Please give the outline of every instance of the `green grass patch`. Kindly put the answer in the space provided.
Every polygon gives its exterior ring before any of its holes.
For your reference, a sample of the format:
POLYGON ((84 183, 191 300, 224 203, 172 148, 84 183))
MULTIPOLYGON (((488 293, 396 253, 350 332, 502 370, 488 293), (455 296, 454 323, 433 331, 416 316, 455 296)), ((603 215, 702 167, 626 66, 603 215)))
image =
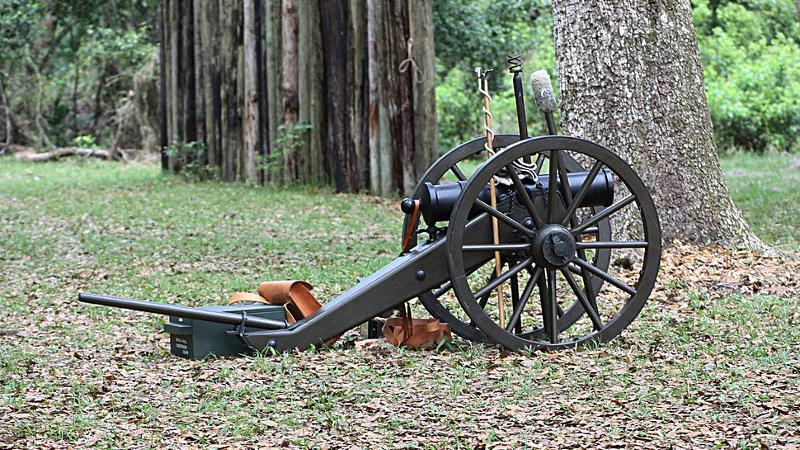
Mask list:
POLYGON ((760 155, 752 153, 738 153, 721 157, 721 164, 725 172, 732 198, 744 214, 746 219, 753 229, 767 244, 783 248, 800 250, 800 155, 773 153, 760 155))

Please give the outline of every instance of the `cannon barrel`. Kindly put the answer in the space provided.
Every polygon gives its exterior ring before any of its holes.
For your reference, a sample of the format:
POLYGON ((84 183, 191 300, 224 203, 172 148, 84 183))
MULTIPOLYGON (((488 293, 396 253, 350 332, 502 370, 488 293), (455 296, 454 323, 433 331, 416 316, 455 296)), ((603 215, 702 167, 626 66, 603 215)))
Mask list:
MULTIPOLYGON (((467 181, 458 182, 435 185, 431 183, 426 183, 420 194, 420 209, 423 217, 428 224, 449 220, 453 208, 467 181)), ((614 191, 614 184, 611 172, 605 168, 597 174, 590 187, 579 207, 593 207, 608 206, 613 203, 614 191)), ((548 177, 540 177, 537 184, 527 180, 522 181, 532 199, 545 194, 549 187, 548 177)), ((568 183, 572 196, 576 196, 587 177, 589 172, 576 172, 568 174, 568 183)), ((513 186, 498 185, 498 200, 515 191, 513 186)), ((488 203, 490 194, 488 184, 478 198, 488 203)))
POLYGON ((129 299, 82 292, 79 296, 79 301, 87 303, 167 315, 175 316, 184 318, 236 325, 241 325, 244 319, 244 326, 265 329, 284 329, 288 327, 287 321, 276 320, 223 312, 203 310, 185 306, 129 299))

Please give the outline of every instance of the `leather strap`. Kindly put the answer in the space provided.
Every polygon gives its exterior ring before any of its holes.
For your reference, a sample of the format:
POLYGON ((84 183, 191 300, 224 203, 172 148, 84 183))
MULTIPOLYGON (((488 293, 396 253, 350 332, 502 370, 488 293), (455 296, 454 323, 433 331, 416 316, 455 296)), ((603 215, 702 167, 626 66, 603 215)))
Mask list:
POLYGON ((259 295, 266 299, 270 304, 285 304, 293 301, 292 292, 297 289, 297 286, 302 285, 307 292, 314 288, 311 284, 305 281, 295 280, 284 280, 282 281, 275 281, 263 282, 259 284, 258 291, 259 295))
MULTIPOLYGON (((309 288, 310 284, 303 282, 297 282, 292 284, 286 294, 289 300, 283 304, 287 314, 287 321, 291 324, 308 317, 321 308, 321 305, 311 293, 309 288)), ((261 283, 262 286, 269 283, 261 283)))
POLYGON ((419 218, 421 207, 421 200, 414 200, 414 209, 412 213, 410 222, 408 227, 405 233, 402 244, 401 254, 408 251, 411 243, 411 239, 415 233, 419 218))
POLYGON ((232 304, 245 302, 258 303, 268 303, 266 299, 257 294, 245 292, 237 292, 232 295, 228 300, 228 305, 232 304))
POLYGON ((440 342, 445 341, 449 342, 452 338, 449 324, 440 322, 435 319, 412 319, 405 317, 395 317, 387 320, 384 325, 383 330, 384 335, 390 343, 396 346, 401 347, 424 349, 431 349, 436 347, 440 342))
MULTIPOLYGON (((297 280, 284 280, 280 281, 261 282, 258 288, 258 294, 246 293, 236 293, 229 298, 228 304, 243 302, 255 302, 276 305, 283 305, 288 323, 293 324, 310 316, 323 307, 310 291, 314 288, 309 282, 297 280)), ((339 336, 327 340, 324 344, 329 347, 337 340, 339 336)))

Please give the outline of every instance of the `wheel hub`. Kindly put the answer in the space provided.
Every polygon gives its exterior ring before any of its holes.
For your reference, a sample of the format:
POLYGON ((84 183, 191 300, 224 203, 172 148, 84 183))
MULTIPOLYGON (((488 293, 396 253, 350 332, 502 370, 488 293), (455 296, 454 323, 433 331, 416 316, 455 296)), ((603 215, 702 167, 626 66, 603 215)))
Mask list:
POLYGON ((540 230, 535 237, 533 244, 534 256, 537 262, 547 267, 552 268, 562 267, 568 264, 576 254, 576 247, 574 238, 571 234, 565 227, 558 225, 548 225, 540 230))

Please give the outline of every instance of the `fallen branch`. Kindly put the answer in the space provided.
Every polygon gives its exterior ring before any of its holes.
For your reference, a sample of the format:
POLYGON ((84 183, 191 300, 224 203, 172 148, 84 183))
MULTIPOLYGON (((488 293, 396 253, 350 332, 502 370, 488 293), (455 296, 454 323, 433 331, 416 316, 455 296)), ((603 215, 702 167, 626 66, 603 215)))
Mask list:
POLYGON ((29 162, 42 162, 54 160, 67 156, 72 156, 95 157, 108 160, 114 159, 112 154, 109 150, 71 147, 66 147, 64 148, 57 148, 51 151, 42 153, 28 152, 19 153, 15 155, 18 160, 29 162))
POLYGON ((29 147, 17 144, 11 144, 7 145, 0 142, 0 155, 7 155, 16 154, 24 152, 33 152, 33 150, 29 147))

